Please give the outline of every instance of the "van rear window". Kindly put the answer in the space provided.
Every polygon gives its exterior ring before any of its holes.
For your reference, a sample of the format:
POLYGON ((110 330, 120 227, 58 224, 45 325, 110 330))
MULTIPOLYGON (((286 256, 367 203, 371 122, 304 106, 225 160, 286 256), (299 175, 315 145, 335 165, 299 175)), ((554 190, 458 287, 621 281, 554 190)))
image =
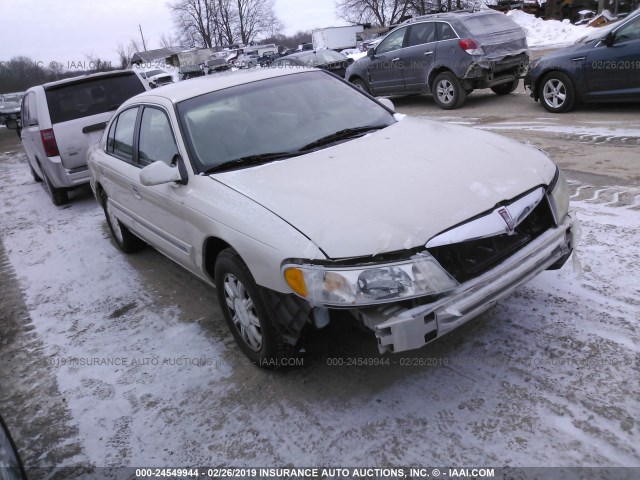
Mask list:
POLYGON ((92 79, 51 88, 46 90, 46 95, 51 118, 53 124, 64 122, 115 110, 126 100, 140 93, 145 90, 140 81, 135 74, 105 77, 92 79))

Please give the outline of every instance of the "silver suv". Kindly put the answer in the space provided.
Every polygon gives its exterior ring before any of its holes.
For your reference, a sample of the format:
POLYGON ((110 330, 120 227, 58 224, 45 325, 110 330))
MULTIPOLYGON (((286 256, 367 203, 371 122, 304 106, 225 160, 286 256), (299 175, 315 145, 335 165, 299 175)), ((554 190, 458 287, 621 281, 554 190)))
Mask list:
POLYGON ((29 88, 22 102, 22 128, 19 132, 34 180, 38 182, 43 181, 55 206, 68 202, 68 190, 89 182, 89 173, 86 160, 87 147, 99 140, 106 125, 115 110, 126 100, 148 89, 133 71, 117 71, 81 76, 29 88))
POLYGON ((437 105, 444 109, 453 109, 462 105, 468 94, 475 89, 490 88, 498 95, 509 94, 517 88, 520 76, 524 74, 528 63, 528 48, 525 32, 512 20, 503 14, 489 10, 480 12, 456 12, 423 16, 405 22, 391 32, 374 48, 369 49, 366 57, 355 62, 347 69, 346 78, 356 86, 374 95, 406 95, 420 93, 432 94, 437 105))

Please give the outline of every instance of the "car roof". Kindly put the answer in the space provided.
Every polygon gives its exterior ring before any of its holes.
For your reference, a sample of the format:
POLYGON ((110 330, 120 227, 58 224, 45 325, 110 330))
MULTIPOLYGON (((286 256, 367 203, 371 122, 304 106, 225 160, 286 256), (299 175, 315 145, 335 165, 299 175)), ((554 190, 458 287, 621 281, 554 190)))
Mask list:
POLYGON ((160 89, 155 89, 141 93, 126 102, 122 105, 143 101, 147 97, 159 97, 167 99, 174 103, 178 103, 184 100, 212 92, 221 90, 238 85, 246 84, 266 79, 302 73, 314 70, 309 68, 299 67, 288 67, 286 68, 266 68, 243 70, 228 72, 218 73, 213 76, 204 76, 164 86, 160 89))
POLYGON ((128 75, 135 75, 135 71, 134 73, 133 70, 115 70, 113 71, 82 75, 65 79, 52 82, 46 83, 42 85, 45 89, 56 87, 67 84, 76 83, 81 83, 86 80, 92 80, 98 78, 105 78, 113 76, 128 75))

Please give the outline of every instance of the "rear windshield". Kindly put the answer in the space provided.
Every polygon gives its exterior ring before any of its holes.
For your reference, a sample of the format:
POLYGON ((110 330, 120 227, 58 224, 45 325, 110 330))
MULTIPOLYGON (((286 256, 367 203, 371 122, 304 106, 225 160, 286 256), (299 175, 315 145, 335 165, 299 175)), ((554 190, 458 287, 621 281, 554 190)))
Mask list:
POLYGON ((115 110, 126 100, 137 94, 141 93, 145 90, 135 74, 91 79, 84 81, 61 86, 45 90, 51 118, 53 124, 64 122, 115 110))
POLYGON ((473 36, 477 36, 490 35, 499 32, 508 31, 518 29, 518 25, 505 15, 503 14, 482 14, 466 17, 463 22, 465 26, 473 36))

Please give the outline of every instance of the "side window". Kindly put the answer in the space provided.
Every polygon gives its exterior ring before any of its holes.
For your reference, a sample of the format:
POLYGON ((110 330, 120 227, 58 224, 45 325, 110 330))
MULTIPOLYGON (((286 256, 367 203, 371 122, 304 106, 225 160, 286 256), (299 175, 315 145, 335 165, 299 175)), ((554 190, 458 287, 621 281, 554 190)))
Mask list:
POLYGON ((145 107, 142 116, 140 128, 139 141, 138 158, 141 163, 146 165, 158 161, 162 161, 173 167, 172 162, 178 151, 170 124, 165 112, 157 108, 145 107))
POLYGON ((458 38, 454 30, 448 23, 438 22, 436 27, 437 33, 437 37, 439 41, 454 39, 458 38))
POLYGON ((118 118, 116 123, 114 136, 113 151, 114 155, 126 161, 133 162, 133 142, 136 118, 138 112, 138 108, 132 108, 121 113, 118 118))
POLYGON ((436 38, 435 24, 430 22, 426 23, 419 23, 411 26, 409 37, 408 46, 414 46, 434 42, 436 38))
POLYGON ((404 43, 404 40, 407 29, 408 28, 404 27, 394 31, 385 38, 376 49, 376 54, 381 54, 385 53, 402 48, 404 43))
POLYGON ((618 30, 615 35, 615 44, 631 40, 636 40, 640 39, 640 17, 639 17, 629 23, 618 30))
POLYGON ((29 95, 25 95, 27 96, 23 97, 21 108, 21 117, 22 125, 25 126, 29 126, 29 116, 28 101, 29 95))
POLYGON ((28 111, 29 125, 34 125, 38 124, 38 119, 36 99, 36 92, 31 92, 28 96, 28 111))
POLYGON ((114 147, 115 141, 114 139, 117 122, 117 117, 111 124, 107 138, 106 146, 106 150, 109 154, 114 152, 114 147))

